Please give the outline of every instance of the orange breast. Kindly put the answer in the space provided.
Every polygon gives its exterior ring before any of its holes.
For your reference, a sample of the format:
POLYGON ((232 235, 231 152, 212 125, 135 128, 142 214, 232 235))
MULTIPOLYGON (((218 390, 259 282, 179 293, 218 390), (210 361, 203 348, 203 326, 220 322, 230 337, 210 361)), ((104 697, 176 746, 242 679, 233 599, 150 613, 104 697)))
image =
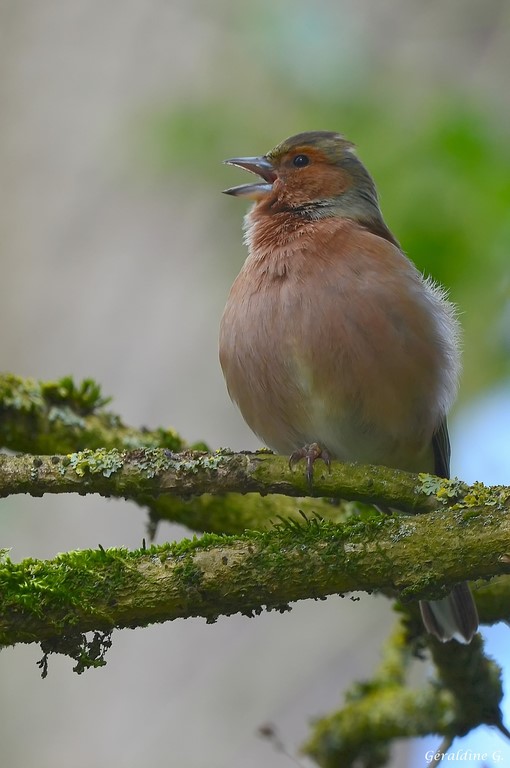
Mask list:
POLYGON ((418 469, 425 462, 433 432, 448 409, 455 392, 458 364, 453 313, 439 292, 426 283, 406 257, 395 246, 344 220, 324 219, 294 233, 270 237, 266 226, 261 232, 248 230, 252 251, 231 289, 220 330, 220 358, 228 389, 250 427, 275 451, 288 453, 314 440, 339 458, 418 469))

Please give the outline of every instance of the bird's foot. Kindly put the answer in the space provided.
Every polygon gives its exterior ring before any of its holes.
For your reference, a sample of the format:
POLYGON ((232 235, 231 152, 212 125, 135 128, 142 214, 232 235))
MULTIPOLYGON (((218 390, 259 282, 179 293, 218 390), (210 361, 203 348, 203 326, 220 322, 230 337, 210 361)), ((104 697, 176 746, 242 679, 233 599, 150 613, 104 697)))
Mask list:
POLYGON ((320 458, 324 461, 329 471, 331 466, 331 459, 330 454, 317 443, 311 443, 293 452, 289 459, 289 465, 290 469, 301 460, 305 458, 306 464, 306 476, 309 487, 311 488, 313 484, 313 466, 315 461, 320 458))

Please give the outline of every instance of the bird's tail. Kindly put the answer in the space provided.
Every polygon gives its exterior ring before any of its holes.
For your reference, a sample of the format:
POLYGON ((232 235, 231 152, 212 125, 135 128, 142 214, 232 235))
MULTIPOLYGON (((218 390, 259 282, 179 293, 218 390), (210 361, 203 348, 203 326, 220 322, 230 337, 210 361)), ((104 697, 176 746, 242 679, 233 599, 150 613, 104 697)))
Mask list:
POLYGON ((469 644, 478 628, 478 616, 476 606, 471 592, 467 582, 462 582, 454 587, 450 593, 444 599, 433 601, 420 601, 420 609, 424 625, 428 632, 436 636, 442 643, 454 639, 461 643, 469 644))

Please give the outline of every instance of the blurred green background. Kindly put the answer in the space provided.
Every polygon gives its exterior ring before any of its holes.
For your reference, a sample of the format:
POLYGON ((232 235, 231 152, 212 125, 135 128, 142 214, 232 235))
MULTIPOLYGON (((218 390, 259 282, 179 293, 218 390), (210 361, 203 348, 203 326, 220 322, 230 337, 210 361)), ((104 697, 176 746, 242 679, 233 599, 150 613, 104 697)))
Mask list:
MULTIPOLYGON (((446 286, 460 310, 465 333, 462 399, 471 397, 508 372, 510 341, 510 258, 510 146, 508 141, 509 93, 497 87, 497 73, 489 70, 508 37, 510 9, 500 2, 484 5, 483 20, 473 2, 471 16, 462 5, 454 3, 447 9, 415 3, 402 14, 408 19, 410 36, 391 28, 391 20, 403 10, 398 3, 369 4, 327 4, 321 10, 302 2, 264 3, 236 10, 225 19, 226 45, 210 62, 215 74, 232 61, 236 69, 236 79, 213 78, 207 94, 166 105, 147 116, 138 137, 144 163, 150 163, 155 173, 183 177, 183 183, 198 187, 231 182, 231 170, 221 171, 216 159, 243 154, 262 154, 288 135, 306 130, 338 130, 356 143, 358 152, 376 180, 386 220, 408 254, 422 270, 446 286), (455 41, 443 27, 447 17, 458 24, 455 41), (437 37, 432 36, 433 18, 438 22, 437 37), (374 19, 363 18, 372 4, 374 19), (490 22, 484 10, 493 7, 490 22)), ((240 218, 240 209, 233 206, 230 215, 240 218)))
MULTIPOLYGON (((241 173, 220 164, 225 157, 264 153, 285 137, 304 130, 336 130, 350 138, 375 179, 387 223, 418 266, 446 286, 460 310, 464 333, 464 373, 454 420, 454 472, 463 475, 469 453, 476 478, 485 450, 487 465, 495 465, 490 450, 499 435, 500 482, 508 482, 510 411, 510 170, 509 123, 510 5, 500 1, 341 0, 268 2, 132 0, 23 1, 0 2, 0 220, 2 369, 39 378, 95 376, 128 423, 175 426, 186 438, 239 449, 259 446, 229 402, 217 363, 217 328, 228 289, 245 256, 241 228, 246 206, 219 193, 242 179, 241 173), (483 409, 494 402, 499 408, 490 422, 483 409)), ((47 681, 38 679, 35 647, 9 649, 0 654, 4 715, 0 733, 4 760, 11 765, 134 767, 153 759, 173 765, 224 768, 285 765, 286 759, 255 737, 260 722, 276 721, 290 750, 305 738, 309 718, 336 707, 349 680, 367 677, 376 662, 379 645, 393 621, 387 601, 364 596, 358 604, 332 597, 324 603, 301 603, 289 615, 223 619, 211 628, 196 620, 115 635, 107 667, 78 678, 65 661, 54 660, 47 681)), ((1 546, 12 547, 12 557, 50 557, 58 551, 89 546, 138 546, 145 533, 145 513, 129 504, 71 497, 4 500, 1 546)), ((161 527, 159 541, 187 534, 176 526, 161 527)), ((393 765, 413 764, 403 746, 393 765)))

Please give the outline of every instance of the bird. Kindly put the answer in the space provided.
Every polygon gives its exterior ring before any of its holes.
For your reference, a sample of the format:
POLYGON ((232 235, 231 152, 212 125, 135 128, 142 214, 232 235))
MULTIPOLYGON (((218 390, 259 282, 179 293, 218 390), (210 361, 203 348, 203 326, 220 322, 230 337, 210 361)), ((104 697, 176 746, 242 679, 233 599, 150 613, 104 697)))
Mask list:
MULTIPOLYGON (((228 392, 252 431, 275 453, 290 456, 291 465, 305 458, 308 478, 312 479, 314 463, 318 458, 383 466, 450 477, 450 447, 446 416, 456 396, 460 372, 459 327, 456 310, 443 289, 421 273, 403 251, 383 219, 374 180, 357 155, 354 144, 336 131, 309 131, 289 137, 263 156, 233 158, 223 161, 257 175, 256 181, 223 190, 226 194, 253 202, 244 220, 244 240, 249 253, 228 295, 220 325, 219 357, 228 392)), ((457 584, 443 599, 419 602, 425 629, 441 641, 470 642, 478 628, 477 609, 467 582, 457 584)))

